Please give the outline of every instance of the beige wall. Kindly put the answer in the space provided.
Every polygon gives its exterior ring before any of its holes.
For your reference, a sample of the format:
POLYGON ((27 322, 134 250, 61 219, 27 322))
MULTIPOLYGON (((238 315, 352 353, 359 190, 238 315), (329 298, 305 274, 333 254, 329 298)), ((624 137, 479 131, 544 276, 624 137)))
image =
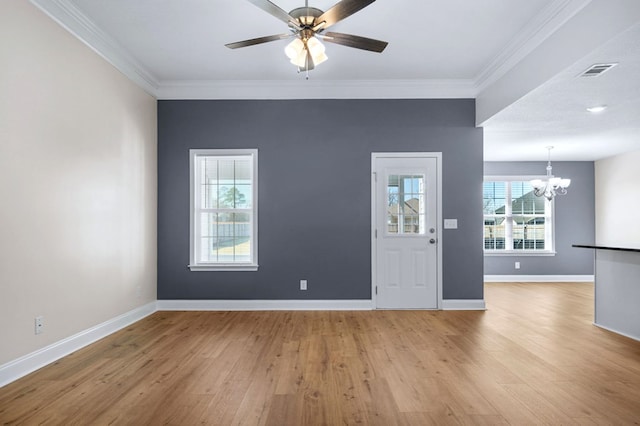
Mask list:
POLYGON ((0 7, 0 365, 156 300, 156 216, 157 194, 156 149, 156 102, 86 46, 25 0, 2 0, 0 7), (33 318, 39 314, 45 318, 44 334, 35 335, 33 318))
POLYGON ((638 184, 640 180, 640 150, 595 162, 596 202, 596 243, 601 244, 607 244, 640 247, 640 223, 638 219, 638 211, 640 211, 640 190, 638 184))

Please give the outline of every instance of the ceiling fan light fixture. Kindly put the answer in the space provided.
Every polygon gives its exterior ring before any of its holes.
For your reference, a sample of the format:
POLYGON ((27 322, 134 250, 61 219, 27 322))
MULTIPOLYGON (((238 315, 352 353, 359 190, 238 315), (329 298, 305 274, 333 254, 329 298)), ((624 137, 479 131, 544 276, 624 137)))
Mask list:
POLYGON ((261 37, 225 44, 227 48, 234 49, 256 45, 280 40, 294 38, 283 50, 291 63, 297 66, 298 72, 307 71, 306 78, 309 78, 308 71, 313 70, 315 66, 328 60, 324 46, 317 37, 342 46, 380 53, 384 50, 388 43, 383 41, 349 34, 333 32, 324 32, 328 28, 359 11, 377 0, 340 0, 326 11, 313 7, 309 7, 309 0, 305 0, 303 7, 299 7, 287 12, 269 0, 248 0, 261 9, 288 25, 289 33, 261 37))
POLYGON ((315 37, 311 37, 307 40, 306 44, 308 49, 312 56, 316 56, 321 54, 325 52, 325 46, 315 37))
POLYGON ((311 55, 314 64, 318 65, 326 61, 328 58, 325 53, 325 47, 316 37, 312 37, 307 40, 306 45, 310 55, 311 55))
POLYGON ((293 61, 297 59, 304 50, 304 44, 302 40, 296 37, 294 40, 285 47, 285 53, 288 58, 294 63, 293 61))
POLYGON ((297 38, 287 45, 285 49, 285 53, 289 58, 291 63, 299 68, 299 70, 305 71, 309 69, 313 69, 314 66, 324 62, 328 59, 325 53, 325 46, 315 37, 311 37, 305 41, 299 38, 297 38), (314 64, 311 66, 308 64, 314 64))
POLYGON ((291 59, 291 63, 299 68, 306 68, 307 60, 307 56, 306 51, 302 51, 296 58, 291 59))
POLYGON ((324 62, 328 59, 327 55, 323 52, 318 55, 312 55, 312 58, 315 65, 318 65, 324 62))

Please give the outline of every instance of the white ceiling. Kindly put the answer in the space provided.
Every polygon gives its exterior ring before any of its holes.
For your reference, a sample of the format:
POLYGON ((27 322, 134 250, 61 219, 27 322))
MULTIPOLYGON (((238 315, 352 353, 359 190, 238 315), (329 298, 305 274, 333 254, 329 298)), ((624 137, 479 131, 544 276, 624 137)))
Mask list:
MULTIPOLYGON (((348 80, 423 79, 473 79, 486 67, 532 18, 541 13, 554 0, 527 0, 439 1, 435 13, 433 1, 397 0, 379 0, 334 26, 331 30, 389 41, 389 46, 382 55, 327 43, 327 54, 330 60, 312 72, 312 79, 348 80), (412 23, 418 16, 422 22, 412 23), (442 19, 443 15, 456 19, 442 19)), ((172 1, 144 0, 72 0, 73 4, 133 55, 160 81, 193 80, 281 80, 301 79, 284 55, 285 40, 234 50, 225 47, 224 43, 288 32, 285 24, 247 1, 241 0, 194 0, 172 1)), ((288 11, 305 4, 303 0, 273 0, 277 5, 288 11)), ((309 5, 326 10, 334 4, 335 0, 312 0, 309 5)))
POLYGON ((525 96, 503 110, 484 123, 485 149, 485 159, 495 161, 545 159, 547 154, 546 146, 553 146, 552 160, 595 160, 622 153, 640 150, 640 23, 631 28, 580 60, 525 96), (619 64, 597 77, 580 77, 581 73, 594 64, 611 62, 619 64), (599 113, 590 113, 586 108, 605 104, 608 109, 599 113))
MULTIPOLYGON (((380 54, 327 43, 328 61, 318 66, 306 81, 284 55, 285 40, 234 50, 225 48, 224 43, 287 32, 287 25, 245 0, 31 0, 158 99, 312 98, 478 98, 478 123, 485 127, 485 160, 534 160, 546 158, 545 146, 554 144, 554 160, 592 160, 640 148, 640 45, 640 1, 631 0, 380 0, 333 26, 331 30, 388 41, 390 46, 380 54), (621 64, 597 79, 579 79, 574 76, 594 63, 611 61, 621 64), (587 114, 583 108, 595 103, 607 103, 611 108, 598 116, 587 114), (538 57, 540 66, 529 64, 538 57)), ((273 0, 279 6, 287 11, 305 4, 302 0, 273 0)), ((327 11, 336 0, 311 0, 310 5, 327 11)))

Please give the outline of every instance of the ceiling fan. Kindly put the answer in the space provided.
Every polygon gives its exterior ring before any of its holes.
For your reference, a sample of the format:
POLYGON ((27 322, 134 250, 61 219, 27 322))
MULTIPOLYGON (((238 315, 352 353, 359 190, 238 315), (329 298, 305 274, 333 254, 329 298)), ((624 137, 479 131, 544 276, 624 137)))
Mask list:
POLYGON ((240 41, 226 44, 227 48, 234 49, 290 38, 295 38, 285 49, 285 53, 293 64, 297 66, 299 72, 312 70, 317 65, 328 59, 325 53, 325 48, 319 40, 354 48, 381 53, 386 48, 387 42, 354 35, 334 32, 325 32, 326 29, 357 12, 376 0, 344 0, 340 1, 326 11, 308 6, 308 0, 305 0, 305 6, 294 9, 288 13, 268 0, 247 0, 288 25, 290 32, 240 41))

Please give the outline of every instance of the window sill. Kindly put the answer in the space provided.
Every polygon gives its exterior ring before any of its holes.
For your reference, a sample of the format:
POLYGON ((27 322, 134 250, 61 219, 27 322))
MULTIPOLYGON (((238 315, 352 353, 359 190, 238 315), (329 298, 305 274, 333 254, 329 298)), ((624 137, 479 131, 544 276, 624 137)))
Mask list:
POLYGON ((529 256, 537 256, 541 257, 556 256, 556 251, 544 252, 522 251, 506 251, 496 252, 484 250, 484 256, 494 256, 498 257, 505 256, 513 256, 511 257, 522 256, 526 257, 529 256))
POLYGON ((219 265, 186 265, 192 271, 258 271, 258 264, 221 264, 219 265))

